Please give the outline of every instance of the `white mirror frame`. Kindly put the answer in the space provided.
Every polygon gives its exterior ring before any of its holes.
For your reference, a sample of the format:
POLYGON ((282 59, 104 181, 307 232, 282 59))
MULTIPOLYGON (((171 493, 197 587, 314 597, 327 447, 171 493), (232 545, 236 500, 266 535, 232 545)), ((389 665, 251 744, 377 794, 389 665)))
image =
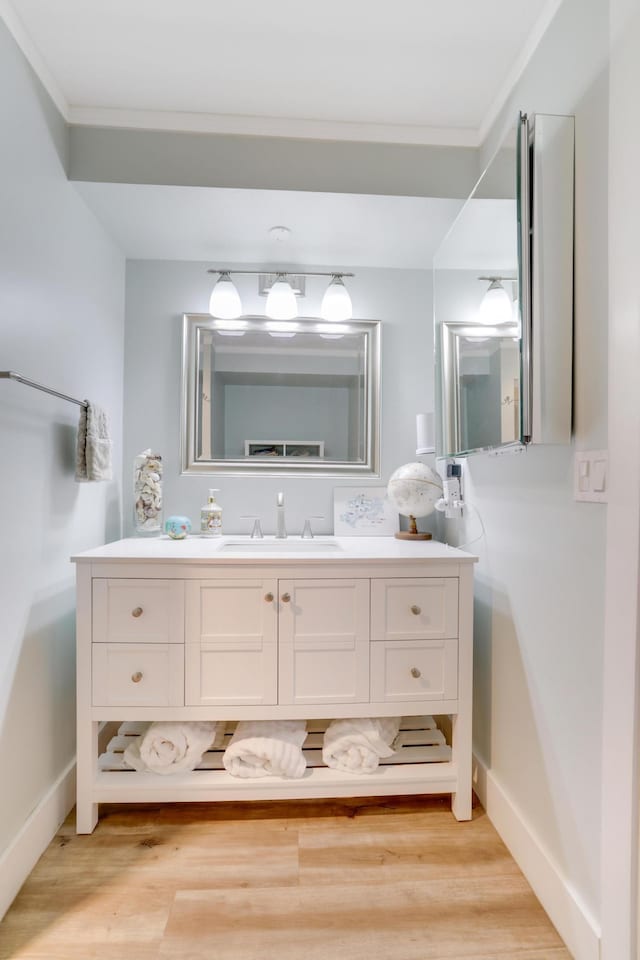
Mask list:
MULTIPOLYGON (((364 320, 352 320, 338 325, 342 334, 363 334, 366 378, 365 396, 364 461, 307 460, 298 458, 258 461, 254 459, 201 459, 197 455, 198 417, 197 392, 199 343, 201 332, 215 329, 220 323, 208 314, 184 314, 183 319, 181 438, 182 474, 195 475, 286 476, 376 478, 380 476, 380 321, 364 320)), ((319 318, 297 317, 295 323, 311 332, 327 333, 327 323, 319 318)), ((269 318, 259 316, 242 317, 247 329, 263 330, 269 318)))

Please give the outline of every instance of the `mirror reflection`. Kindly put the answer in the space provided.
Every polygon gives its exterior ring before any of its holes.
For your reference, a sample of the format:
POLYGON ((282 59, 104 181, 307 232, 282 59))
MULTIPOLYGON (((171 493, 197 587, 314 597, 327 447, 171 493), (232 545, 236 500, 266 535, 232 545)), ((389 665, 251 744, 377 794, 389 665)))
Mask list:
POLYGON ((311 318, 277 322, 254 316, 228 322, 194 315, 185 317, 183 455, 185 472, 298 473, 373 473, 377 470, 378 376, 378 323, 374 321, 352 321, 342 324, 328 324, 311 318))
POLYGON ((518 234, 516 130, 515 126, 498 151, 434 257, 434 287, 436 352, 437 456, 449 456, 518 442, 521 435, 521 329, 518 296, 518 234))

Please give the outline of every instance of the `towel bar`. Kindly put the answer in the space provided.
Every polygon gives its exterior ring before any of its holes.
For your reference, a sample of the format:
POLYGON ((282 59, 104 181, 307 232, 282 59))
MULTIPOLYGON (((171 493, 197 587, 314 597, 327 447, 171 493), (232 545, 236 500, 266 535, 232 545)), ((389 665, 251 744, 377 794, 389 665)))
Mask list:
POLYGON ((83 407, 88 407, 88 401, 74 398, 34 381, 24 377, 17 373, 12 371, 0 371, 0 378, 7 379, 12 379, 67 401, 83 407))

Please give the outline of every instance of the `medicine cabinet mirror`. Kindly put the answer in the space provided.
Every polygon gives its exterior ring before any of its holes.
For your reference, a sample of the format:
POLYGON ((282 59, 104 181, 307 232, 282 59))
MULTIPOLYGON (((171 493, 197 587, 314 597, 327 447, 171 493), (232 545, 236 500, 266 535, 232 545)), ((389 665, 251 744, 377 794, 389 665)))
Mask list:
POLYGON ((216 320, 208 315, 188 315, 183 318, 182 425, 182 473, 212 474, 377 476, 379 471, 380 322, 363 320, 329 324, 313 318, 299 318, 293 322, 277 322, 255 316, 230 321, 216 320))
POLYGON ((521 114, 516 125, 509 131, 434 257, 434 315, 436 371, 436 454, 441 457, 465 455, 477 451, 531 443, 568 443, 571 434, 573 271, 573 117, 521 114))

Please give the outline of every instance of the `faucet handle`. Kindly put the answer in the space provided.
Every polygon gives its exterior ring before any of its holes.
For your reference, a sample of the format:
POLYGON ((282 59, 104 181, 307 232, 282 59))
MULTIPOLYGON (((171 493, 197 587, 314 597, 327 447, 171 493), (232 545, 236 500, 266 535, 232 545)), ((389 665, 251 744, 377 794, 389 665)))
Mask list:
POLYGON ((311 519, 324 519, 324 515, 314 515, 305 520, 302 533, 301 535, 301 539, 310 539, 315 538, 311 527, 311 519))
POLYGON ((263 531, 262 531, 260 518, 254 515, 246 515, 239 518, 245 520, 254 520, 252 531, 250 535, 252 539, 263 539, 263 531))

